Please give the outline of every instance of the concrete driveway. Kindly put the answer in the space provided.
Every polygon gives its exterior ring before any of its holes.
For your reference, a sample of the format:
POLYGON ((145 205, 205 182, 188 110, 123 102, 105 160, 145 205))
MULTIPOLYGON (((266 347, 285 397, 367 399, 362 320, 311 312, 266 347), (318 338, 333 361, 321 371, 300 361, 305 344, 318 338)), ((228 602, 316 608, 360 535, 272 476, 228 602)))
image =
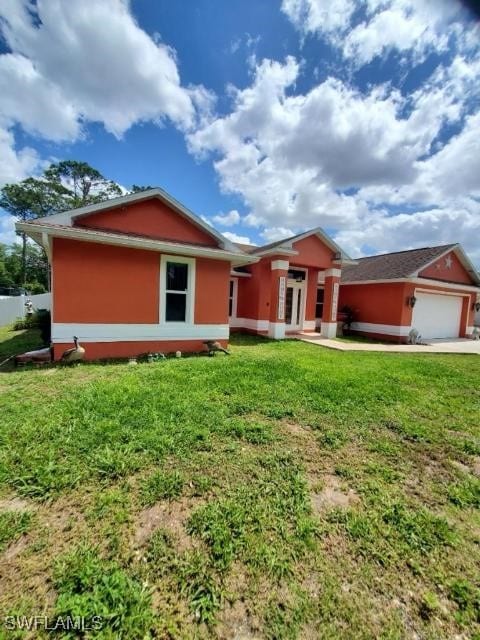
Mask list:
POLYGON ((426 340, 426 344, 418 345, 413 345, 386 343, 371 343, 359 341, 355 342, 349 340, 331 339, 322 338, 318 333, 303 332, 296 335, 297 339, 312 344, 342 351, 396 352, 405 353, 455 353, 480 355, 480 340, 463 339, 435 340, 426 340))

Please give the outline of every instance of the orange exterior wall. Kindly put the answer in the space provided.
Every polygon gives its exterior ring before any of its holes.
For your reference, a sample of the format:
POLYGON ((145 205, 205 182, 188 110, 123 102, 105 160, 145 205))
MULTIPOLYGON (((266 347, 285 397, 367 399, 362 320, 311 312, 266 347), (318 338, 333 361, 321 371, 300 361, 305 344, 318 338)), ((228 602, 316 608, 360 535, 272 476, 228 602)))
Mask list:
POLYGON ((306 267, 311 267, 325 269, 331 268, 334 255, 332 251, 316 236, 308 236, 302 240, 295 242, 292 246, 300 254, 291 258, 291 265, 306 267))
POLYGON ((52 321, 59 323, 95 323, 99 324, 128 323, 155 323, 159 321, 159 283, 160 257, 158 253, 130 248, 57 238, 53 238, 52 262, 53 280, 52 284, 53 300, 53 308, 52 321))
POLYGON ((134 234, 155 239, 175 241, 186 243, 217 247, 218 245, 215 239, 204 231, 185 219, 179 214, 171 209, 157 198, 152 199, 96 213, 77 219, 74 226, 134 234))
MULTIPOLYGON (((160 276, 160 254, 156 252, 66 239, 53 238, 52 265, 53 275, 52 290, 53 296, 52 321, 56 323, 90 324, 155 324, 159 322, 160 276)), ((194 324, 228 325, 228 292, 230 273, 230 263, 198 257, 195 261, 195 295, 194 324)), ((88 359, 128 357, 147 352, 194 351, 202 351, 204 346, 201 340, 186 340, 180 341, 149 341, 85 343, 88 359)), ((71 343, 53 345, 55 358, 59 358, 65 349, 72 347, 71 343)))
POLYGON ((412 312, 406 303, 407 291, 405 283, 393 283, 377 284, 373 283, 358 285, 341 285, 339 295, 339 312, 343 306, 350 306, 355 314, 355 320, 361 322, 392 325, 410 325, 412 312))
POLYGON ((224 262, 201 258, 196 258, 196 287, 194 317, 195 324, 228 324, 228 311, 229 289, 230 274, 231 266, 229 262, 224 262))
MULTIPOLYGON (((360 322, 411 327, 413 310, 407 304, 407 299, 415 294, 417 289, 441 293, 443 292, 460 296, 464 295, 460 327, 460 337, 465 337, 467 327, 473 325, 474 312, 471 308, 476 298, 476 293, 459 290, 452 290, 445 286, 437 285, 392 282, 392 283, 379 283, 352 285, 345 284, 340 286, 339 305, 339 311, 345 304, 354 310, 356 321, 360 322)), ((383 339, 389 339, 397 341, 406 341, 405 337, 359 332, 383 339)))
POLYGON ((434 263, 425 269, 419 272, 419 277, 432 278, 432 279, 471 285, 472 283, 470 276, 461 263, 454 252, 450 252, 450 253, 434 262, 434 263), (451 267, 447 269, 446 262, 447 257, 449 257, 451 261, 451 267))
MULTIPOLYGON (((182 341, 145 341, 105 342, 85 343, 82 345, 86 350, 86 358, 90 360, 133 357, 148 353, 173 353, 177 351, 184 353, 198 353, 205 350, 205 346, 201 340, 184 340, 182 341)), ((72 342, 67 343, 60 343, 54 344, 54 359, 59 360, 66 349, 72 348, 72 342)), ((217 340, 226 349, 228 345, 228 340, 217 340)))
POLYGON ((270 259, 264 259, 250 266, 251 277, 238 277, 237 313, 237 317, 259 320, 268 320, 270 315, 271 275, 271 268, 270 259))

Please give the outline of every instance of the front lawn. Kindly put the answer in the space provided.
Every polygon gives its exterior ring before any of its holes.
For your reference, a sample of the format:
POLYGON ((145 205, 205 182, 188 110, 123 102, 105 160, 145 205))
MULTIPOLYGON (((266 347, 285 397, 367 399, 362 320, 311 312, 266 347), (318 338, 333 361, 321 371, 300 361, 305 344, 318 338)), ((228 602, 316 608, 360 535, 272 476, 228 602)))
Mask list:
MULTIPOLYGON (((294 341, 277 342, 237 336, 230 356, 183 358, 135 365, 121 364, 26 369, 0 374, 0 604, 1 615, 85 616, 92 624, 85 637, 119 638, 366 639, 480 637, 479 531, 480 475, 480 360, 477 356, 338 352, 294 341)), ((28 637, 0 627, 5 638, 28 637)), ((62 637, 84 637, 80 631, 62 631, 62 637)), ((47 637, 47 632, 37 629, 31 637, 47 637)))

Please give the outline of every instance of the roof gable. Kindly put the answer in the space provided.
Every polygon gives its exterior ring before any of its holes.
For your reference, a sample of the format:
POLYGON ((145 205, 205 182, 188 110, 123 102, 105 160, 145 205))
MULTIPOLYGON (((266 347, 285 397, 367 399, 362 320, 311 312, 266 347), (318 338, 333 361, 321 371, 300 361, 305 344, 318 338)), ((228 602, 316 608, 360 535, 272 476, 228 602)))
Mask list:
POLYGON ((444 254, 436 259, 423 269, 418 272, 418 276, 442 281, 459 283, 464 284, 475 284, 475 280, 459 258, 455 249, 444 254))
POLYGON ((174 211, 163 202, 156 198, 151 198, 123 206, 92 213, 78 217, 73 220, 73 226, 99 230, 126 233, 158 240, 166 240, 212 247, 219 247, 219 240, 174 211))
POLYGON ((256 248, 251 253, 258 256, 267 255, 280 254, 291 255, 297 255, 296 247, 299 242, 307 238, 317 237, 322 243, 325 246, 333 252, 335 261, 342 262, 352 262, 351 258, 319 227, 317 227, 306 232, 256 248))
MULTIPOLYGON (((194 234, 200 239, 194 243, 217 247, 233 253, 242 254, 241 250, 220 233, 174 198, 160 188, 155 188, 136 193, 127 195, 91 205, 49 216, 35 221, 38 224, 52 225, 73 226, 106 230, 105 227, 99 227, 101 215, 95 219, 92 215, 104 212, 123 211, 135 204, 151 201, 156 201, 164 205, 163 212, 169 209, 171 213, 190 224, 190 235, 192 227, 203 233, 194 234), (90 217, 89 224, 85 223, 86 217, 90 217)), ((138 231, 132 231, 133 226, 138 227, 133 221, 127 219, 131 216, 124 216, 122 220, 120 215, 114 216, 113 212, 103 220, 116 225, 120 222, 121 227, 107 228, 108 231, 116 231, 149 238, 165 240, 174 238, 165 238, 165 231, 158 230, 159 221, 152 223, 157 229, 154 235, 146 235, 143 227, 138 231), (125 229, 125 224, 130 230, 125 229)), ((178 242, 192 242, 184 237, 174 239, 178 242)), ((179 228, 178 220, 174 227, 179 228)), ((168 216, 170 221, 174 220, 172 216, 168 216)), ((148 225, 151 232, 151 220, 148 225)), ((176 236, 179 231, 174 231, 176 236)))
POLYGON ((463 284, 480 284, 480 278, 460 245, 452 244, 435 247, 428 247, 367 257, 358 259, 357 264, 344 267, 342 271, 342 282, 356 282, 397 279, 416 277, 430 278, 447 282, 459 282, 463 284), (450 269, 442 269, 440 276, 436 264, 444 264, 447 256, 452 256, 450 269))

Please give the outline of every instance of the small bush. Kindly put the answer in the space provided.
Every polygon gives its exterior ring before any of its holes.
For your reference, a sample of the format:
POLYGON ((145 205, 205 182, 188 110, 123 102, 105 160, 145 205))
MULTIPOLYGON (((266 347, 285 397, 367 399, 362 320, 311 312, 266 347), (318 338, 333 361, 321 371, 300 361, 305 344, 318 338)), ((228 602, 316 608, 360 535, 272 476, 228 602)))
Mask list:
POLYGON ((141 497, 142 503, 146 506, 151 506, 160 500, 165 499, 173 500, 182 494, 184 485, 184 478, 178 471, 168 472, 158 471, 144 481, 141 488, 141 497))

